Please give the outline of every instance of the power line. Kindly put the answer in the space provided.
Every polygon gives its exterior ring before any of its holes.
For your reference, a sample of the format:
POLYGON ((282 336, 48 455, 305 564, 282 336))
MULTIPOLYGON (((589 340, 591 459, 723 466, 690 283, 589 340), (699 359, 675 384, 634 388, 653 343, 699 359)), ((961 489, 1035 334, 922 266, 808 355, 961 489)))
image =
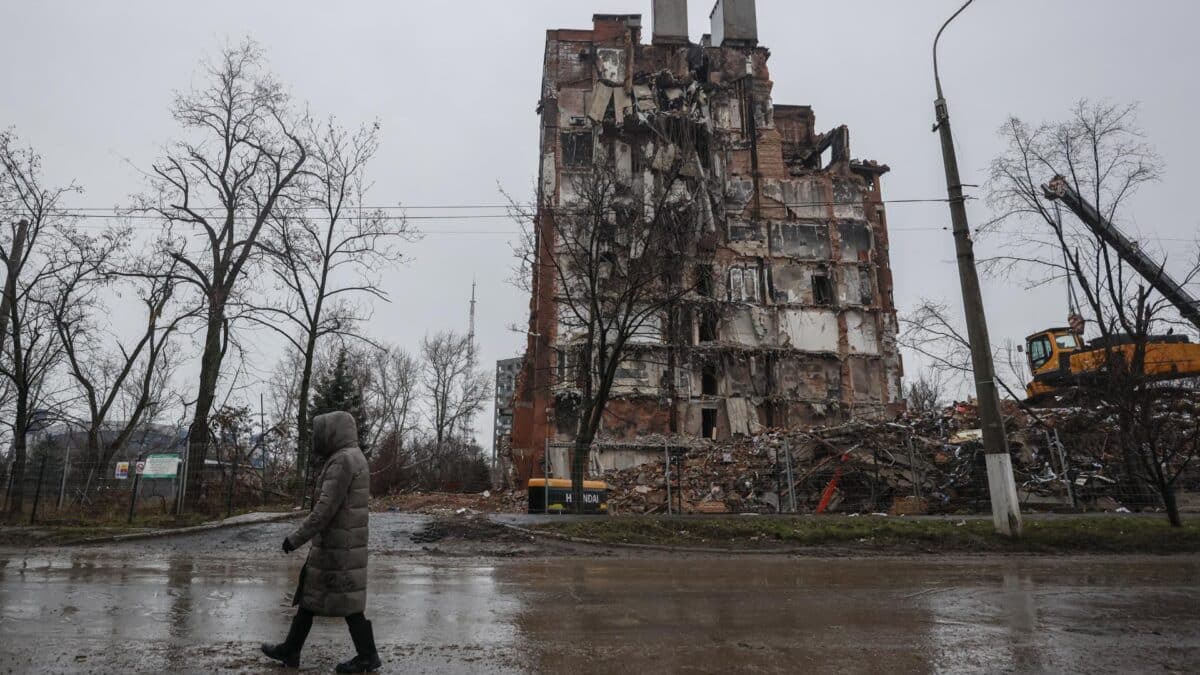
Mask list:
MULTIPOLYGON (((525 211, 511 211, 521 207, 510 204, 447 205, 394 206, 380 207, 356 207, 346 210, 347 214, 396 209, 509 209, 507 213, 498 214, 480 213, 464 215, 393 215, 373 216, 377 219, 410 222, 463 221, 531 218, 536 214, 525 211)), ((48 210, 47 213, 60 217, 81 220, 151 221, 162 223, 170 220, 160 215, 128 212, 137 210, 130 207, 105 207, 88 206, 48 210)), ((786 203, 779 206, 789 208, 843 206, 864 206, 862 201, 826 201, 799 203, 786 203)), ((881 200, 887 204, 945 203, 945 198, 881 200)), ((491 231, 442 231, 423 232, 419 234, 504 234, 513 232, 491 231)), ((194 207, 192 212, 219 212, 222 207, 194 207)), ((23 210, 12 208, 0 208, 0 214, 23 214, 23 210)), ((130 225, 132 229, 155 230, 162 228, 130 225)), ((573 212, 563 208, 548 209, 561 214, 573 212)), ((304 207, 308 209, 321 207, 304 207)))
MULTIPOLYGON (((432 204, 412 205, 397 204, 393 205, 383 205, 344 207, 343 212, 401 210, 430 210, 505 209, 520 208, 526 206, 519 204, 432 204)), ((131 212, 145 209, 127 206, 80 206, 49 209, 49 213, 82 217, 92 217, 82 212, 112 212, 119 217, 140 217, 131 212)), ((789 208, 827 206, 861 206, 865 204, 861 200, 839 201, 822 200, 818 201, 778 204, 789 208)), ((885 204, 942 203, 948 202, 948 198, 902 198, 880 200, 885 204)), ((197 212, 225 212, 225 207, 193 207, 189 210, 197 212)), ((327 211, 326 207, 315 205, 293 208, 288 209, 294 211, 327 211)), ((0 213, 23 213, 25 210, 14 208, 0 208, 0 213)), ((436 216, 409 216, 409 218, 432 218, 436 216)), ((488 217, 508 217, 507 214, 496 214, 488 217)), ((143 216, 157 219, 161 216, 143 216)))
MULTIPOLYGON (((511 215, 496 215, 478 214, 463 216, 425 216, 421 217, 385 216, 384 220, 455 221, 466 222, 477 220, 512 219, 511 215)), ((463 235, 512 235, 521 233, 517 229, 501 230, 453 230, 431 229, 410 233, 418 236, 463 235)), ((163 218, 152 216, 124 216, 108 214, 99 215, 79 214, 61 214, 65 217, 71 217, 83 220, 150 220, 162 222, 163 218)), ((885 228, 887 233, 910 232, 945 232, 950 230, 949 226, 894 227, 890 226, 885 228)), ((1169 243, 1200 243, 1200 238, 1145 236, 1140 236, 1136 240, 1169 243)), ((1046 233, 1026 231, 1011 231, 1004 234, 1030 237, 1039 236, 1046 233)), ((131 229, 143 231, 159 231, 161 227, 146 225, 129 225, 131 229)), ((91 225, 79 225, 84 228, 91 225)), ((340 229, 345 229, 346 225, 342 225, 340 229)), ((522 214, 527 217, 531 214, 522 214)))
MULTIPOLYGON (((128 221, 135 220, 165 222, 163 216, 140 213, 122 213, 122 211, 133 211, 132 207, 118 207, 80 206, 47 211, 59 217, 87 220, 111 220, 128 221)), ((478 213, 462 215, 384 215, 379 218, 391 221, 416 221, 420 222, 494 220, 529 218, 536 214, 525 211, 509 212, 500 214, 478 213)), ((367 206, 346 209, 347 214, 365 211, 414 210, 457 210, 514 209, 513 204, 423 204, 419 205, 367 206)), ((516 230, 430 230, 419 232, 423 235, 516 235, 516 230)), ((863 206, 862 201, 824 201, 779 204, 779 207, 795 208, 833 206, 863 206)), ((881 200, 883 204, 913 204, 946 203, 948 198, 905 198, 881 200)), ((918 226, 914 227, 888 227, 886 232, 938 232, 949 231, 949 226, 918 226)), ((1140 236, 1138 240, 1162 242, 1197 242, 1196 238, 1147 236, 1140 236)), ((196 207, 193 211, 210 213, 224 210, 219 207, 196 207)), ((1041 232, 1011 231, 1006 233, 1018 236, 1039 236, 1041 232)), ((24 210, 13 208, 0 208, 0 214, 23 214, 24 210)), ((157 230, 162 228, 146 226, 131 227, 141 230, 157 230)), ((558 208, 550 210, 560 213, 571 213, 567 209, 558 208)), ((314 210, 322 207, 305 207, 304 210, 314 210)))
MULTIPOLYGON (((49 212, 58 217, 97 220, 148 220, 164 222, 172 219, 157 215, 105 213, 80 213, 72 209, 58 212, 49 212)), ((473 214, 464 216, 448 215, 414 216, 400 215, 385 215, 372 218, 386 220, 456 220, 495 219, 512 219, 510 214, 473 214)), ((175 222, 185 223, 190 222, 182 219, 175 219, 175 222)), ((235 216, 240 220, 246 220, 248 216, 235 216)), ((349 220, 353 216, 345 215, 342 219, 349 220)))

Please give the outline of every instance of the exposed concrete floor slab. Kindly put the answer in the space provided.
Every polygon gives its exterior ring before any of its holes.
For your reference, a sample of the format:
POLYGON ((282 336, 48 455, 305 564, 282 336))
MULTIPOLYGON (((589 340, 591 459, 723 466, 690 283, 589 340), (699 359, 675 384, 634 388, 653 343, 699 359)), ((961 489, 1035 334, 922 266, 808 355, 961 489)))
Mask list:
MULTIPOLYGON (((374 622, 387 672, 435 673, 788 672, 1187 672, 1200 660, 1200 557, 807 558, 758 556, 630 557, 561 549, 519 557, 435 555, 408 538, 430 522, 421 516, 373 513, 369 616, 374 622)), ((66 549, 0 550, 0 669, 15 672, 154 672, 271 671, 256 649, 259 641, 281 639, 292 611, 288 603, 304 555, 285 556, 277 548, 291 523, 271 523, 168 539, 66 549)), ((318 621, 304 656, 304 671, 327 672, 352 649, 342 621, 318 621)), ((458 544, 438 542, 447 551, 458 544)))

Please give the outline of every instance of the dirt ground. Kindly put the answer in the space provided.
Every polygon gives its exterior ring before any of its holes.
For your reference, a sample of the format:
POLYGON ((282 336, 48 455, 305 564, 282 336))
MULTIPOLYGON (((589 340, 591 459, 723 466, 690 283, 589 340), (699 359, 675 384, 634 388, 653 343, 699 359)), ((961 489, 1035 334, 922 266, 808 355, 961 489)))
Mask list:
MULTIPOLYGON (((419 514, 377 513, 371 517, 368 617, 373 621, 386 673, 609 673, 613 671, 689 673, 732 672, 781 673, 1189 672, 1200 659, 1200 556, 820 556, 679 554, 531 539, 482 516, 437 517, 419 514)), ((278 545, 296 523, 280 521, 168 538, 94 546, 0 548, 0 672, 279 672, 258 651, 258 642, 281 640, 293 611, 290 602, 305 549, 286 556, 278 545)), ((303 672, 327 672, 353 649, 340 619, 318 620, 302 658, 303 672)))
POLYGON ((523 513, 526 509, 523 493, 508 491, 490 491, 483 493, 472 494, 433 492, 407 492, 371 498, 370 507, 373 512, 395 512, 418 513, 429 515, 453 515, 464 509, 468 512, 489 513, 523 513))

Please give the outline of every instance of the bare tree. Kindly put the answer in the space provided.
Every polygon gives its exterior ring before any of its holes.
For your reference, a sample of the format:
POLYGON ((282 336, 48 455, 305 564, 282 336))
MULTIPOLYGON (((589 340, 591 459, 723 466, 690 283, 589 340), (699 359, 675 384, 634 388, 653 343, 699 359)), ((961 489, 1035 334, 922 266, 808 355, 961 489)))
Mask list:
POLYGON ((619 368, 635 357, 637 341, 667 325, 681 301, 701 284, 700 277, 684 270, 703 268, 703 261, 712 254, 711 241, 705 243, 706 224, 711 225, 711 205, 703 183, 689 184, 679 179, 684 166, 698 161, 695 149, 669 145, 671 161, 657 172, 653 185, 632 186, 630 178, 617 169, 612 150, 584 170, 568 174, 557 206, 547 194, 525 241, 535 248, 518 252, 531 269, 547 269, 557 310, 559 341, 566 346, 572 392, 571 400, 560 399, 555 412, 573 416, 575 429, 571 471, 573 505, 583 512, 583 480, 593 442, 601 427, 619 368))
POLYGON ((219 60, 207 69, 208 82, 201 88, 176 95, 171 114, 186 132, 186 138, 173 145, 151 172, 151 193, 143 199, 142 209, 162 216, 167 227, 159 242, 164 254, 179 264, 169 274, 170 279, 194 292, 203 314, 202 352, 189 439, 186 496, 190 506, 199 498, 209 431, 208 421, 216 395, 245 276, 258 251, 257 244, 269 221, 282 209, 295 203, 301 171, 309 155, 301 130, 304 122, 294 120, 284 88, 267 72, 258 46, 248 42, 223 51, 219 60))
POLYGON ((351 350, 355 376, 363 385, 364 406, 369 417, 374 420, 367 443, 373 449, 371 454, 372 492, 382 494, 400 486, 412 484, 416 477, 415 454, 420 444, 419 431, 419 404, 421 365, 419 361, 399 346, 386 344, 379 347, 363 345, 351 350))
POLYGON ((276 332, 301 355, 301 370, 297 396, 298 472, 306 467, 310 432, 307 416, 314 362, 320 341, 327 336, 361 338, 357 328, 371 313, 357 301, 388 301, 377 272, 401 261, 398 243, 412 234, 405 219, 363 209, 364 169, 378 147, 378 124, 363 127, 351 134, 331 121, 309 129, 310 157, 305 171, 304 192, 291 208, 281 209, 271 217, 266 235, 259 241, 276 284, 250 315, 257 323, 276 332))
POLYGON ((56 286, 49 309, 65 357, 69 378, 74 381, 85 409, 80 421, 86 432, 87 452, 92 464, 88 485, 145 422, 152 421, 168 402, 168 385, 175 366, 171 340, 182 322, 192 315, 185 311, 171 315, 171 300, 175 283, 169 269, 177 263, 160 257, 156 260, 164 269, 162 274, 134 278, 122 277, 130 232, 126 226, 92 234, 76 231, 67 232, 56 255, 56 286), (133 335, 132 340, 121 340, 102 298, 104 293, 136 296, 146 311, 140 330, 122 331, 133 335), (106 440, 103 433, 112 421, 118 424, 106 440))
MULTIPOLYGON (((231 515, 236 501, 244 490, 239 490, 239 483, 247 483, 252 476, 252 472, 243 470, 243 466, 260 447, 262 437, 257 444, 251 441, 252 432, 257 425, 249 408, 243 405, 233 405, 223 404, 216 409, 210 419, 212 443, 222 484, 223 494, 214 496, 221 497, 225 502, 227 515, 231 515)), ((219 501, 214 500, 209 502, 209 508, 213 511, 219 510, 219 501)), ((256 490, 256 498, 262 491, 256 490)))
MULTIPOLYGON (((1140 285, 1124 314, 1133 321, 1132 333, 1103 341, 1109 366, 1103 375, 1102 388, 1105 405, 1115 413, 1127 469, 1132 476, 1153 490, 1161 500, 1172 527, 1183 526, 1176 495, 1176 486, 1191 464, 1200 458, 1200 422, 1191 414, 1179 414, 1174 409, 1174 392, 1156 385, 1144 369, 1148 354, 1147 346, 1152 340, 1153 326, 1159 321, 1164 301, 1152 299, 1150 290, 1140 285), (1133 340, 1133 353, 1118 349, 1119 340, 1133 340)), ((1135 494, 1131 496, 1135 502, 1141 496, 1135 494)))
MULTIPOLYGON (((266 447, 269 455, 270 475, 274 489, 286 489, 284 484, 275 484, 277 480, 289 484, 293 483, 296 475, 296 459, 297 435, 295 425, 297 419, 296 410, 301 369, 301 354, 291 349, 284 351, 265 379, 262 399, 268 421, 268 443, 266 447)), ((294 489, 290 494, 295 498, 294 489)))
POLYGON ((942 371, 927 369, 910 382, 907 388, 907 400, 910 411, 920 414, 936 413, 945 402, 945 389, 943 381, 942 371))
POLYGON ((44 422, 61 399, 52 377, 54 369, 62 362, 62 347, 56 339, 49 307, 53 303, 57 262, 52 255, 70 224, 60 214, 60 201, 64 195, 79 190, 75 185, 50 189, 42 184, 41 157, 30 148, 21 147, 11 132, 2 132, 0 138, 0 211, 9 222, 0 241, 0 258, 5 264, 7 273, 4 300, 6 333, 0 340, 0 376, 6 380, 10 407, 4 411, 3 420, 12 435, 13 456, 10 471, 13 476, 9 514, 19 514, 23 507, 23 476, 27 455, 27 435, 35 423, 44 422))
POLYGON ((385 345, 379 348, 369 347, 361 349, 358 364, 364 384, 364 404, 368 408, 370 417, 376 421, 373 429, 375 436, 369 440, 373 447, 386 437, 401 451, 409 444, 418 427, 417 402, 421 364, 413 355, 396 345, 385 345))
MULTIPOLYGON (((899 317, 901 331, 896 340, 900 346, 927 359, 927 372, 941 390, 953 387, 957 389, 968 382, 973 373, 971 363, 970 344, 965 331, 954 319, 948 318, 954 315, 944 303, 923 298, 915 308, 899 317)), ((1023 379, 1024 366, 1012 358, 1013 346, 1009 341, 993 350, 993 359, 998 365, 996 376, 997 383, 1007 397, 1017 400, 1023 399, 1020 383, 1023 379), (1004 363, 1008 366, 1007 371, 999 369, 1004 363)))
POLYGON ((1070 214, 1064 217, 1057 204, 1044 196, 1043 186, 1056 176, 1064 176, 1075 192, 1088 198, 1104 218, 1119 223, 1131 199, 1143 185, 1159 180, 1162 162, 1143 137, 1136 123, 1137 105, 1121 106, 1082 100, 1075 105, 1068 120, 1033 126, 1012 117, 999 132, 1009 145, 1007 151, 992 162, 988 199, 997 214, 984 230, 998 234, 1006 254, 988 258, 984 265, 993 274, 1019 272, 1032 286, 1058 281, 1078 286, 1085 305, 1078 310, 1089 312, 1097 330, 1106 337, 1113 329, 1132 334, 1134 326, 1133 303, 1138 277, 1091 229, 1070 214))
POLYGON ((297 417, 295 408, 298 404, 298 393, 301 370, 301 354, 293 350, 286 350, 267 376, 265 385, 266 389, 264 398, 275 426, 283 436, 291 441, 294 449, 296 433, 294 427, 297 417))
POLYGON ((425 399, 425 409, 435 445, 440 449, 461 426, 463 421, 480 412, 491 394, 491 381, 488 375, 475 369, 470 337, 453 331, 442 331, 423 338, 421 344, 422 363, 421 384, 425 399))
MULTIPOLYGON (((1166 394, 1144 370, 1147 348, 1170 315, 1171 304, 1146 287, 1146 283, 1100 237, 1070 214, 1064 218, 1042 187, 1058 175, 1110 222, 1121 223, 1130 208, 1129 200, 1144 185, 1161 177, 1161 162, 1136 125, 1137 107, 1083 101, 1076 104, 1067 120, 1031 126, 1013 117, 1001 130, 1009 149, 992 163, 989 200, 998 215, 989 228, 1000 235, 1007 254, 991 261, 995 272, 1019 272, 1035 284, 1064 279, 1082 298, 1071 311, 1086 314, 1095 337, 1091 348, 1104 350, 1104 366, 1086 383, 1116 412, 1127 476, 1137 479, 1125 487, 1134 502, 1140 501, 1140 485, 1150 486, 1162 500, 1173 526, 1180 524, 1173 486, 1196 453, 1195 443, 1163 443, 1163 429, 1153 421, 1166 394)), ((1186 272, 1184 283, 1192 283, 1200 269, 1196 265, 1186 272)))

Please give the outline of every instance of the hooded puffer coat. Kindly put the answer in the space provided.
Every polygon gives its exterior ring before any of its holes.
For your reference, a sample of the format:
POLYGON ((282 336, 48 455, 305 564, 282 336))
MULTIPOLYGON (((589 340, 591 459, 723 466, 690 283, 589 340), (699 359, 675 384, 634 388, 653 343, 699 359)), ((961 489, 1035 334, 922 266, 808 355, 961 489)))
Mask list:
POLYGON ((339 411, 317 416, 313 420, 313 452, 316 457, 327 457, 319 479, 320 494, 310 513, 288 540, 292 546, 299 547, 311 539, 313 543, 302 571, 294 603, 318 616, 343 617, 365 611, 368 561, 369 467, 359 447, 355 419, 348 413, 339 411))

